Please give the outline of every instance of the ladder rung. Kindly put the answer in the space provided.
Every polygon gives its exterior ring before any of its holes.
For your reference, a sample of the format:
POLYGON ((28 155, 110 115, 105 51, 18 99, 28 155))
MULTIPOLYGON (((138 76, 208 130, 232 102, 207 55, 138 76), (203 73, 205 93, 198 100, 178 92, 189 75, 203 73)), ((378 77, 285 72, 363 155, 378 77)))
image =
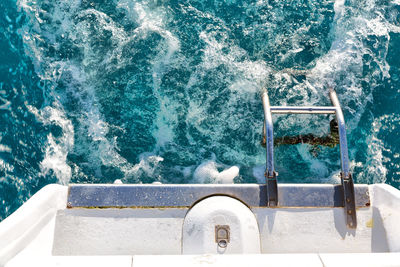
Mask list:
POLYGON ((337 109, 335 108, 337 107, 311 106, 300 107, 280 106, 272 106, 270 107, 271 113, 278 114, 335 114, 337 109))

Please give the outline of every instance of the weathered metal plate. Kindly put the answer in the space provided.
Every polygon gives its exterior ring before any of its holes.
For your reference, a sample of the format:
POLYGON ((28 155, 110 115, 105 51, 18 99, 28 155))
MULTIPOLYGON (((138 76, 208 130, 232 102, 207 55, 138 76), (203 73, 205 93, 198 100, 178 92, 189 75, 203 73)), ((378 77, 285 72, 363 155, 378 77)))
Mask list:
POLYGON ((71 185, 69 189, 68 206, 73 207, 190 207, 196 202, 210 195, 228 195, 239 199, 250 206, 266 206, 266 187, 255 184, 233 185, 198 185, 194 184, 188 185, 138 185, 71 185))
MULTIPOLYGON (((190 207, 200 200, 209 196, 216 195, 226 195, 231 196, 240 200, 250 207, 267 207, 267 190, 266 185, 254 184, 240 184, 224 185, 216 184, 198 185, 194 184, 180 185, 139 185, 135 184, 125 185, 101 184, 99 185, 69 185, 68 204, 66 205, 70 208, 78 207, 87 208, 93 207, 102 208, 116 207, 118 208, 131 207, 190 207)), ((343 207, 343 193, 341 185, 317 184, 280 184, 278 187, 278 207, 343 207)), ((370 205, 370 201, 367 185, 355 185, 355 201, 357 207, 365 207, 370 205)))
MULTIPOLYGON (((341 185, 306 184, 280 184, 278 187, 278 192, 279 206, 296 207, 344 207, 343 189, 341 185)), ((355 195, 355 202, 357 207, 365 207, 370 205, 370 200, 369 196, 368 185, 354 185, 355 195)))

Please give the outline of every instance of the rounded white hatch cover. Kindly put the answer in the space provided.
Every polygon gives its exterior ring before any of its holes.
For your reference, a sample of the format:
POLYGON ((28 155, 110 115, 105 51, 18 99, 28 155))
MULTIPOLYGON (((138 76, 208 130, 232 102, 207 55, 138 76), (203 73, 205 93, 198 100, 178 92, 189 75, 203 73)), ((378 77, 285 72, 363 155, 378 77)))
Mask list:
POLYGON ((192 207, 186 215, 183 226, 182 249, 182 254, 229 254, 252 253, 260 253, 260 240, 258 224, 254 215, 250 209, 238 200, 227 196, 212 196, 201 201, 192 207))

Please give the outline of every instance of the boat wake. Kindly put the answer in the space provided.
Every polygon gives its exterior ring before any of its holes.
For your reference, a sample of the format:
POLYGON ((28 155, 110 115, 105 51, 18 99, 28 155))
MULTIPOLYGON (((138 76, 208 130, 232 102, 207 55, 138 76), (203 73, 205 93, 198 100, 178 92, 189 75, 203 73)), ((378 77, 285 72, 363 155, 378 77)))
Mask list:
MULTIPOLYGON (((108 2, 87 0, 55 1, 8 0, 2 3, 5 16, 1 19, 2 45, 9 56, 1 69, 0 101, 1 131, 0 142, 0 200, 3 204, 0 213, 0 219, 11 212, 42 186, 51 182, 110 183, 117 179, 127 183, 225 183, 262 182, 266 151, 260 146, 263 116, 260 89, 267 87, 273 105, 329 105, 327 86, 336 87, 347 124, 350 155, 356 182, 384 182, 399 185, 398 174, 400 147, 394 139, 400 135, 398 110, 399 66, 396 59, 400 53, 399 2, 359 1, 299 1, 290 3, 265 1, 192 1, 186 2, 117 0, 108 2)), ((315 148, 304 144, 293 146, 278 146, 275 151, 276 166, 282 182, 336 182, 339 168, 338 148, 315 148)), ((329 117, 279 116, 274 117, 276 135, 284 135, 312 133, 322 135, 329 131, 329 117)))

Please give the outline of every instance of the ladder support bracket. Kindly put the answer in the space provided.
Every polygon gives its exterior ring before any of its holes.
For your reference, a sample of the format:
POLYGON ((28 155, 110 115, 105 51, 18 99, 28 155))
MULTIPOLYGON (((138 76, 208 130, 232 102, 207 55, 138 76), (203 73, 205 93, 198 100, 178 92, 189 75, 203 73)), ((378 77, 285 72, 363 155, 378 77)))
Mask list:
POLYGON ((277 174, 274 170, 271 176, 270 174, 269 176, 268 171, 265 174, 266 179, 267 183, 267 205, 270 207, 276 207, 278 204, 278 192, 277 181, 276 176, 277 178, 277 174))
POLYGON ((344 199, 343 197, 344 202, 344 206, 346 219, 346 224, 348 228, 355 229, 357 226, 356 209, 355 204, 355 200, 354 185, 353 180, 351 174, 349 174, 346 178, 341 172, 341 181, 343 189, 344 199))

